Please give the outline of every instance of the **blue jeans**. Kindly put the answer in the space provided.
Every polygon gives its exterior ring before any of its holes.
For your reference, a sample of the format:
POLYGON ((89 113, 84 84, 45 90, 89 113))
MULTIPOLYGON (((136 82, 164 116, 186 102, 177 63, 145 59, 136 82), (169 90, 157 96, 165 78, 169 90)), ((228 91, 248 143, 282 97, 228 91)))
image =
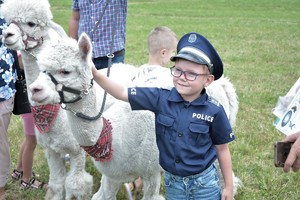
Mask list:
POLYGON ((217 170, 214 165, 212 165, 202 172, 198 174, 185 177, 181 177, 179 176, 173 175, 166 171, 164 173, 164 181, 167 200, 217 200, 221 199, 221 188, 218 175, 217 170))
MULTIPOLYGON (((94 58, 93 61, 95 65, 98 70, 100 69, 107 68, 108 66, 108 57, 106 56, 104 57, 102 57, 94 58)), ((124 59, 125 55, 124 53, 120 55, 116 54, 112 59, 112 64, 115 63, 124 63, 124 59)))

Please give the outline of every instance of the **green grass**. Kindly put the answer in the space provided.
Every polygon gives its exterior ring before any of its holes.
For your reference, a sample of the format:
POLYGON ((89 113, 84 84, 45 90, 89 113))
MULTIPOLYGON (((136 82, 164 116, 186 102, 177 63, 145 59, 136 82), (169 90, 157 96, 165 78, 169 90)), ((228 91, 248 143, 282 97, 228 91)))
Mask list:
MULTIPOLYGON (((273 162, 273 145, 275 141, 283 139, 284 135, 280 133, 272 126, 275 119, 272 113, 272 109, 276 104, 278 96, 284 95, 300 76, 299 64, 300 60, 300 1, 294 0, 192 0, 185 1, 179 0, 130 0, 128 10, 126 52, 126 62, 137 66, 147 62, 147 36, 152 27, 164 25, 169 27, 176 32, 179 37, 188 32, 195 31, 204 35, 213 43, 225 64, 225 70, 224 74, 230 78, 236 88, 240 104, 237 120, 237 125, 234 129, 236 137, 236 141, 230 144, 232 156, 234 173, 243 181, 244 187, 239 190, 237 200, 295 200, 300 199, 300 173, 283 173, 282 169, 275 168, 273 162)), ((19 116, 14 116, 9 131, 12 161, 11 165, 12 169, 16 164, 18 153, 18 148, 23 136, 21 122, 19 116)), ((69 17, 71 12, 71 1, 50 0, 55 21, 61 25, 67 30, 69 17)), ((43 199, 44 192, 36 191, 20 192, 16 184, 10 181, 7 186, 9 196, 8 199, 43 199)), ((43 151, 39 146, 36 151, 34 169, 40 176, 42 180, 47 181, 48 177, 47 163, 43 155, 43 151)), ((94 175, 94 190, 98 190, 100 175, 88 158, 87 170, 94 175)), ((123 190, 118 193, 118 199, 125 199, 123 190)))

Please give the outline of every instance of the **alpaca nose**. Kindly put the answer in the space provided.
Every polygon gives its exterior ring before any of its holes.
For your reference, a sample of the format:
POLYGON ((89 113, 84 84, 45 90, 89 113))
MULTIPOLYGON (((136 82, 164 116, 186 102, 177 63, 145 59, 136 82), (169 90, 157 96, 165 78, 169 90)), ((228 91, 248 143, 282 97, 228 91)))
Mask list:
POLYGON ((36 86, 38 85, 31 84, 29 87, 29 89, 32 95, 38 93, 42 91, 42 90, 41 86, 36 86))
POLYGON ((13 36, 15 35, 11 32, 7 30, 4 30, 2 34, 3 39, 6 38, 8 38, 13 36))

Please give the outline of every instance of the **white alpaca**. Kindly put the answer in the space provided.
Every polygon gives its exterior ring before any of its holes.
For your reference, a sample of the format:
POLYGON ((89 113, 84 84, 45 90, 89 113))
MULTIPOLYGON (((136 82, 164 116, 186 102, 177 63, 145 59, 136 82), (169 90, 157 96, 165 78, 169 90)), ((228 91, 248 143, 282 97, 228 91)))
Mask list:
MULTIPOLYGON (((81 148, 71 133, 71 129, 68 123, 65 110, 60 109, 60 104, 48 105, 45 107, 32 107, 36 125, 36 134, 38 142, 43 148, 47 159, 50 173, 49 176, 48 190, 45 199, 51 199, 55 200, 70 199, 74 197, 77 199, 90 199, 92 193, 93 177, 85 171, 85 153, 81 148), (67 172, 63 158, 65 154, 70 154, 70 170, 67 172), (51 107, 55 112, 45 109, 51 107)), ((10 25, 3 32, 2 42, 9 48, 17 50, 21 50, 22 59, 23 61, 27 85, 31 84, 37 77, 39 73, 39 69, 36 60, 36 56, 42 47, 48 43, 57 43, 63 37, 67 37, 63 29, 52 21, 52 14, 50 10, 50 6, 47 0, 5 0, 1 7, 1 13, 5 19, 10 25)))
MULTIPOLYGON (((77 94, 64 93, 64 97, 65 101, 72 101, 78 99, 78 101, 71 103, 66 103, 66 109, 73 112, 68 112, 68 118, 74 135, 81 146, 85 146, 85 148, 93 158, 94 164, 102 175, 101 185, 98 191, 91 199, 99 199, 112 200, 116 199, 116 195, 122 183, 132 181, 139 176, 143 178, 144 184, 143 200, 160 200, 165 199, 159 194, 160 182, 160 168, 158 160, 158 151, 155 140, 154 120, 151 112, 147 111, 133 112, 128 103, 117 100, 113 103, 104 106, 103 114, 100 112, 103 100, 103 91, 98 84, 93 84, 91 68, 93 66, 91 58, 91 45, 87 36, 79 40, 79 48, 76 41, 69 38, 51 47, 45 48, 38 57, 38 63, 41 70, 46 71, 51 74, 51 79, 47 74, 43 73, 37 79, 30 87, 33 100, 43 104, 60 102, 61 98, 56 90, 57 87, 66 86, 62 89, 71 87, 83 92, 79 95, 83 98, 79 100, 77 94), (73 114, 79 112, 87 117, 78 117, 73 114), (54 85, 50 80, 58 81, 58 85, 54 85), (94 146, 98 143, 98 149, 94 146)), ((125 83, 130 80, 131 72, 136 70, 133 66, 122 64, 111 67, 111 77, 125 83)))

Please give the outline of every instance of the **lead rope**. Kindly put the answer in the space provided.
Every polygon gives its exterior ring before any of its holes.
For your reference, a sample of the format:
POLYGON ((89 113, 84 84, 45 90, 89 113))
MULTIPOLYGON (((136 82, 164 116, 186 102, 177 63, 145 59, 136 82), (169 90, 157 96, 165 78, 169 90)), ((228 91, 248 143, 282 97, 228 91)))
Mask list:
MULTIPOLYGON (((113 32, 112 41, 110 47, 110 53, 106 55, 109 59, 108 60, 108 65, 107 76, 108 78, 110 74, 110 70, 112 63, 112 59, 114 56, 114 54, 112 53, 114 42, 115 31, 116 27, 117 12, 118 7, 118 3, 116 4, 117 8, 115 13, 114 20, 113 32)), ((91 35, 91 39, 93 39, 94 35, 94 31, 96 30, 100 23, 104 15, 106 9, 110 0, 107 0, 104 8, 98 21, 96 21, 95 25, 90 34, 91 35)), ((107 96, 107 92, 105 90, 104 94, 100 111, 99 114, 100 114, 99 118, 102 114, 105 106, 107 96)))
MULTIPOLYGON (((112 36, 110 47, 110 52, 111 53, 107 54, 108 60, 108 65, 107 76, 108 78, 110 74, 110 70, 112 65, 112 58, 114 58, 113 50, 114 44, 114 40, 116 33, 117 18, 119 11, 120 7, 118 2, 117 1, 116 7, 116 11, 114 17, 114 22, 112 36)), ((107 93, 105 90, 102 104, 100 111, 100 113, 102 113, 104 109, 107 95, 107 93)))

